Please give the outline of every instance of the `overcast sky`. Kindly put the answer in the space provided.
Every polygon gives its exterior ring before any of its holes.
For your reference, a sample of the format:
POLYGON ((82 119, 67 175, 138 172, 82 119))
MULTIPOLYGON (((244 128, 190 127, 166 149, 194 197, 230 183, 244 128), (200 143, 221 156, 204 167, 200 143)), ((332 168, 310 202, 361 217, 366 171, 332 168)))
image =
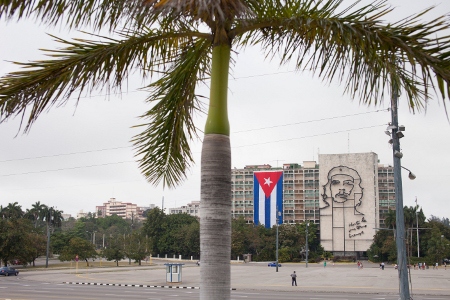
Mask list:
MULTIPOLYGON (((95 212, 95 207, 113 197, 120 201, 136 203, 141 206, 155 204, 161 207, 164 196, 164 208, 177 207, 200 199, 200 160, 201 140, 192 144, 196 164, 189 172, 189 179, 174 190, 163 190, 162 186, 154 186, 148 183, 139 172, 130 141, 139 131, 130 127, 141 123, 139 115, 150 108, 145 102, 146 93, 136 90, 144 84, 139 77, 132 77, 122 94, 106 97, 104 91, 82 99, 77 107, 74 100, 64 107, 55 108, 41 116, 27 135, 19 131, 20 120, 16 119, 0 125, 0 204, 4 206, 11 202, 18 202, 24 210, 37 201, 74 215, 81 210, 95 212)), ((376 152, 382 165, 392 164, 392 150, 388 142, 389 138, 384 132, 391 118, 388 100, 376 107, 367 107, 343 94, 344 88, 337 83, 327 84, 307 72, 296 73, 291 66, 279 67, 276 61, 265 61, 260 49, 249 49, 235 53, 236 63, 230 75, 229 94, 229 109, 231 128, 232 166, 238 168, 253 164, 269 164, 273 166, 319 159, 317 154, 376 152)), ((437 96, 429 103, 426 113, 410 114, 405 98, 401 96, 399 122, 406 126, 405 137, 400 140, 403 154, 402 165, 415 173, 417 180, 409 181, 406 170, 403 174, 404 205, 413 206, 416 197, 426 216, 450 217, 450 209, 447 185, 450 181, 450 126, 441 101, 437 96)), ((0 21, 0 76, 17 68, 7 61, 26 61, 42 58, 38 48, 56 48, 51 38, 45 33, 53 33, 64 38, 81 37, 79 32, 68 33, 37 25, 33 21, 10 22, 0 21)), ((440 8, 432 15, 450 13, 450 3, 437 1, 400 0, 388 2, 397 7, 392 19, 406 16, 436 3, 440 8)), ((201 114, 197 119, 197 126, 203 130, 205 119, 201 114)), ((209 97, 208 89, 200 89, 199 93, 209 97)))

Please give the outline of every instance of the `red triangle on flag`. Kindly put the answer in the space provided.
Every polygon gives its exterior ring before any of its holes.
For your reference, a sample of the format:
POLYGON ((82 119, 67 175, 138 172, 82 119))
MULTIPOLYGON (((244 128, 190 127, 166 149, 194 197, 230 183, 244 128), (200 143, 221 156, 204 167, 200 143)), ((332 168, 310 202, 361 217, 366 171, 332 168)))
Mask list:
POLYGON ((277 171, 273 172, 253 172, 256 177, 264 193, 266 198, 268 198, 272 192, 275 186, 282 175, 284 173, 281 171, 277 171))

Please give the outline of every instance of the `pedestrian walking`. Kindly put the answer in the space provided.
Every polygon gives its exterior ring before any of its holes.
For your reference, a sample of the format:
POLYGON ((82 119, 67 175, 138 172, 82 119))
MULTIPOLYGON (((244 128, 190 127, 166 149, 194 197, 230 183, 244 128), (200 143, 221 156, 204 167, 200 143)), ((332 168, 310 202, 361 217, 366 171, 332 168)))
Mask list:
POLYGON ((381 269, 384 270, 385 265, 383 261, 381 264, 381 269))
POLYGON ((297 275, 295 271, 290 275, 292 279, 292 286, 294 286, 294 283, 296 287, 297 285, 297 280, 296 282, 297 275))
POLYGON ((360 268, 360 262, 358 260, 357 265, 358 271, 360 268))
POLYGON ((324 264, 323 262, 324 268, 325 268, 327 264, 325 260, 324 259, 324 264))
POLYGON ((435 265, 437 271, 438 268, 438 263, 437 261, 435 265))

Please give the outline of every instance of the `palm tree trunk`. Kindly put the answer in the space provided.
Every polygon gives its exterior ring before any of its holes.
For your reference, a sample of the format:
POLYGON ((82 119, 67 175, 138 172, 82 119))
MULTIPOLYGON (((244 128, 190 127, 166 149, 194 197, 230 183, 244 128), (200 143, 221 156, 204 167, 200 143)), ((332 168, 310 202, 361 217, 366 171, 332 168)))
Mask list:
POLYGON ((211 300, 230 299, 230 266, 231 244, 231 158, 230 141, 228 136, 215 134, 205 136, 203 143, 201 166, 201 206, 200 229, 201 266, 200 275, 200 299, 211 300))
POLYGON ((227 109, 228 69, 229 71, 230 48, 227 44, 213 48, 210 105, 203 143, 201 163, 201 199, 200 232, 201 267, 200 274, 200 299, 207 300, 225 300, 230 299, 230 285, 231 225, 231 155, 227 109))

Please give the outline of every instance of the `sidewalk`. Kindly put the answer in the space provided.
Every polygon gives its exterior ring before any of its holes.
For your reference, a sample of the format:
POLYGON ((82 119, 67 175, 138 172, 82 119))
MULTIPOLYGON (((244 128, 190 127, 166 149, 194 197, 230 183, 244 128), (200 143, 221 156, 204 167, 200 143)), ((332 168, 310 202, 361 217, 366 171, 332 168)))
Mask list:
MULTIPOLYGON (((322 264, 309 263, 307 269, 304 263, 283 264, 276 273, 276 267, 268 267, 266 263, 231 264, 231 288, 238 290, 273 290, 280 291, 293 290, 338 293, 340 292, 398 294, 398 273, 393 266, 386 266, 385 270, 379 269, 378 265, 365 262, 363 269, 359 270, 355 264, 328 264, 325 269, 322 264), (297 279, 298 287, 292 287, 290 275, 294 270, 298 275, 297 279)), ((182 283, 167 283, 165 279, 165 269, 164 262, 160 261, 151 266, 138 266, 114 268, 95 268, 79 270, 77 275, 74 270, 52 270, 29 272, 24 272, 20 274, 31 280, 55 282, 90 283, 164 286, 200 287, 200 268, 190 261, 186 262, 182 270, 182 283)), ((430 269, 426 270, 411 270, 412 289, 410 286, 411 295, 419 294, 424 295, 450 295, 450 270, 441 269, 437 270, 430 269)))

